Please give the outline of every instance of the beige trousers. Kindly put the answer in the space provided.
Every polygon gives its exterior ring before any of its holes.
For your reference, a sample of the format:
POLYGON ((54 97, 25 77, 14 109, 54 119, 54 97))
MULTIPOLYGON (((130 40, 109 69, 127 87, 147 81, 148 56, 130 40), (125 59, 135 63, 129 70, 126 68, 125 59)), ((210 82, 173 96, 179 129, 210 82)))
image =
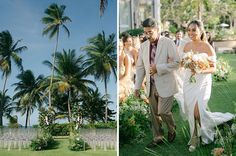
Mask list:
POLYGON ((175 124, 171 110, 173 110, 172 109, 174 98, 173 96, 165 98, 159 96, 157 91, 155 85, 151 85, 150 90, 151 88, 150 93, 149 101, 151 116, 152 126, 153 136, 153 140, 156 141, 163 138, 164 132, 164 131, 162 127, 162 122, 166 123, 167 127, 169 132, 172 133, 175 131, 175 124))

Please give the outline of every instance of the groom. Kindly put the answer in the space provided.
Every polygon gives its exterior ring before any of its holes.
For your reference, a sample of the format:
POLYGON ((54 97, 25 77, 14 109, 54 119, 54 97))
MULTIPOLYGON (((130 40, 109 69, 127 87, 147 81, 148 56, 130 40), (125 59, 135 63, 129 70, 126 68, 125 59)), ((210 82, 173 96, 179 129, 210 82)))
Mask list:
POLYGON ((152 18, 148 18, 143 22, 144 32, 148 40, 141 44, 138 60, 137 59, 136 72, 135 95, 140 98, 140 89, 144 78, 146 75, 146 92, 149 99, 151 115, 152 126, 153 136, 153 140, 146 146, 149 148, 155 147, 158 144, 162 143, 164 136, 164 132, 162 128, 162 121, 167 124, 168 130, 168 141, 172 143, 176 136, 175 128, 176 129, 175 123, 171 112, 174 98, 173 95, 177 93, 178 91, 175 74, 176 70, 179 66, 179 57, 177 53, 175 44, 171 39, 161 36, 159 32, 160 32, 159 24, 152 18), (169 63, 168 59, 173 60, 169 63))

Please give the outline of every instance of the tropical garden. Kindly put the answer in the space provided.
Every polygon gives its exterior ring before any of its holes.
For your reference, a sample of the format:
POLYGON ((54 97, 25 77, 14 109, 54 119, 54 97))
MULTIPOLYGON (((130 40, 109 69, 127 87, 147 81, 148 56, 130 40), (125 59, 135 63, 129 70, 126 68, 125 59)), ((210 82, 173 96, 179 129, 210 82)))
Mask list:
MULTIPOLYGON (((120 103, 119 126, 119 136, 120 155, 139 156, 143 155, 168 156, 172 156, 176 155, 181 156, 187 155, 192 156, 231 156, 236 155, 236 121, 234 120, 218 126, 216 129, 216 137, 214 142, 208 145, 203 145, 195 151, 191 153, 188 150, 187 144, 190 136, 189 131, 188 122, 183 118, 177 101, 174 101, 173 114, 177 127, 176 133, 177 135, 175 140, 172 144, 165 140, 163 145, 158 145, 154 148, 145 148, 152 138, 149 107, 147 103, 144 100, 135 98, 134 94, 130 94, 126 100, 120 103)), ((185 31, 187 23, 193 19, 200 19, 204 24, 205 30, 211 32, 214 41, 223 40, 236 40, 236 30, 234 25, 236 2, 235 0, 211 0, 195 0, 189 1, 185 0, 181 1, 177 0, 168 0, 166 1, 161 1, 161 21, 163 30, 166 30, 170 32, 170 37, 174 36, 177 30, 185 31), (223 27, 221 27, 222 22, 228 25, 223 27)), ((235 80, 236 72, 235 64, 236 62, 235 48, 231 48, 230 50, 218 49, 216 47, 217 59, 217 69, 213 76, 213 83, 211 97, 207 107, 213 112, 229 112, 235 114, 236 112, 236 78, 235 80)), ((137 36, 143 34, 143 29, 141 28, 127 30, 125 33, 128 33, 132 36, 137 36)), ((165 127, 165 137, 167 137, 167 127, 165 127)))
MULTIPOLYGON (((65 49, 60 46, 60 42, 61 36, 65 35, 69 38, 71 34, 68 24, 73 22, 69 15, 66 14, 66 6, 54 3, 51 3, 44 11, 44 15, 41 19, 41 23, 44 27, 41 33, 45 38, 50 40, 49 44, 53 44, 54 48, 50 53, 52 57, 44 60, 42 64, 47 67, 52 72, 48 75, 35 75, 33 71, 29 69, 25 69, 23 65, 24 59, 21 58, 22 53, 33 50, 22 44, 22 40, 15 38, 9 30, 1 30, 0 35, 0 69, 2 76, 3 89, 0 92, 0 155, 50 155, 56 152, 60 155, 75 155, 77 151, 81 151, 81 155, 115 155, 116 145, 116 130, 115 111, 108 106, 117 105, 110 97, 108 90, 108 83, 112 77, 116 77, 116 39, 114 33, 108 35, 103 31, 88 38, 86 45, 77 49, 65 49), (7 84, 13 69, 17 69, 18 73, 16 78, 17 82, 10 84, 14 91, 12 96, 8 92, 7 84), (39 113, 38 124, 31 126, 30 121, 32 113, 37 110, 39 113), (25 121, 24 126, 18 123, 18 117, 15 112, 25 117, 25 121), (102 82, 105 89, 105 95, 100 92, 96 82, 102 82), (7 125, 3 124, 3 120, 8 120, 7 125), (78 55, 78 51, 83 53, 78 55), (32 151, 40 151, 36 153, 32 151)), ((100 17, 102 17, 108 4, 108 0, 99 1, 100 17)), ((33 61, 32 68, 34 68, 33 61)))

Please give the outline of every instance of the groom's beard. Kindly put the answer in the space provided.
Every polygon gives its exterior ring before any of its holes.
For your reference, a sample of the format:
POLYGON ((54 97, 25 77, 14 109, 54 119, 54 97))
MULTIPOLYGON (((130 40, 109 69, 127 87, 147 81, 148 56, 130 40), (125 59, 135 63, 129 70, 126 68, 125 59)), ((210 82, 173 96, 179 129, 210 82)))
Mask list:
POLYGON ((146 36, 147 39, 151 42, 155 42, 159 37, 158 33, 155 38, 155 35, 151 36, 146 36))
POLYGON ((147 38, 151 43, 156 41, 157 39, 158 38, 148 37, 147 38))

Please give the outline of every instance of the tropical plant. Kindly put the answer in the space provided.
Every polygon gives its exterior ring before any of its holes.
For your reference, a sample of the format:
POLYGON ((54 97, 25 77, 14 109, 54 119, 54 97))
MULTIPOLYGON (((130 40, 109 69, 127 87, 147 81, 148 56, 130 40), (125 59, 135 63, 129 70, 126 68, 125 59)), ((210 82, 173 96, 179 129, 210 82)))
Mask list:
MULTIPOLYGON (((55 67, 56 75, 53 79, 53 90, 55 89, 61 93, 63 93, 67 95, 67 99, 68 117, 69 122, 70 122, 72 117, 71 108, 71 104, 74 99, 71 98, 75 96, 75 94, 82 93, 86 93, 89 89, 89 85, 91 85, 96 86, 94 82, 85 78, 87 74, 82 65, 83 61, 83 56, 81 55, 78 57, 76 56, 74 48, 73 50, 71 50, 69 48, 68 52, 64 50, 63 49, 63 53, 59 53, 59 52, 55 53, 55 67)), ((44 64, 50 67, 54 66, 53 65, 52 63, 48 61, 44 61, 44 64)))
MULTIPOLYGON (((233 129, 231 129, 231 127, 226 123, 224 123, 223 126, 223 128, 217 128, 216 135, 215 145, 218 147, 218 151, 219 149, 219 147, 223 147, 222 150, 227 156, 232 156, 233 149, 233 145, 235 136, 234 137, 233 129)), ((217 148, 212 151, 216 152, 217 148)))
MULTIPOLYGON (((0 116, 1 120, 4 118, 2 117, 6 117, 10 119, 11 117, 11 113, 15 108, 13 104, 12 103, 11 99, 7 94, 6 96, 7 89, 3 94, 0 90, 0 104, 1 102, 0 109, 1 110, 0 113, 1 113, 0 116)), ((4 121, 0 121, 2 122, 4 121)))
POLYGON ((143 28, 138 28, 136 29, 130 29, 124 32, 120 35, 120 39, 123 35, 124 37, 127 33, 128 34, 132 36, 138 36, 142 34, 143 34, 144 31, 143 28))
POLYGON ((103 15, 106 8, 108 4, 108 0, 100 0, 100 16, 102 16, 103 15))
POLYGON ((54 73, 55 58, 55 54, 57 50, 58 46, 58 42, 60 29, 61 26, 63 30, 64 29, 68 36, 69 38, 70 34, 69 30, 64 23, 71 22, 71 19, 67 16, 64 15, 64 12, 66 7, 67 6, 63 5, 58 6, 58 5, 54 3, 50 5, 44 12, 46 15, 46 16, 42 18, 42 23, 46 25, 43 31, 43 35, 49 34, 49 37, 50 39, 56 36, 56 42, 55 49, 53 53, 53 66, 51 67, 52 71, 50 82, 49 93, 49 107, 51 107, 51 90, 54 73))
POLYGON ((132 93, 120 106, 119 121, 119 139, 120 145, 123 145, 127 143, 133 143, 142 142, 146 134, 146 130, 149 129, 150 121, 149 116, 148 107, 143 100, 140 100, 136 98, 132 93))
POLYGON ((192 1, 186 0, 167 0, 161 2, 161 16, 162 22, 170 21, 171 23, 175 23, 179 26, 176 28, 186 27, 186 22, 187 24, 190 20, 197 19, 201 20, 205 25, 207 29, 211 29, 215 30, 216 26, 220 24, 220 19, 223 17, 229 17, 231 25, 232 25, 233 18, 235 17, 235 9, 236 5, 234 0, 221 0, 223 1, 215 0, 190 0, 192 1))
MULTIPOLYGON (((1 59, 0 64, 0 68, 2 71, 2 77, 4 77, 4 83, 2 93, 5 93, 6 88, 7 80, 12 70, 12 60, 15 64, 22 72, 23 68, 22 64, 22 60, 19 56, 19 52, 20 53, 28 48, 25 46, 18 47, 18 43, 22 40, 17 40, 15 43, 9 31, 7 29, 6 31, 2 31, 0 34, 0 57, 1 59)), ((3 124, 2 115, 3 113, 1 109, 0 110, 0 126, 4 125, 3 124)), ((4 104, 0 103, 0 107, 4 107, 2 105, 4 104)))
POLYGON ((18 55, 20 53, 25 50, 27 50, 27 47, 25 46, 17 47, 18 43, 22 40, 17 40, 15 43, 9 31, 7 30, 0 33, 0 55, 3 59, 0 67, 3 72, 2 76, 5 77, 4 85, 3 88, 3 92, 5 92, 5 90, 7 79, 9 75, 11 73, 11 69, 12 59, 13 61, 21 71, 23 71, 22 60, 18 55))
MULTIPOLYGON (((91 91, 87 94, 82 95, 80 99, 81 103, 81 110, 83 119, 86 119, 90 124, 94 124, 97 121, 105 121, 104 115, 104 111, 106 106, 106 102, 111 103, 113 102, 111 101, 106 101, 106 99, 105 95, 103 96, 102 97, 98 90, 98 89, 94 90, 89 90, 91 91)), ((113 111, 108 108, 107 112, 108 114, 108 120, 112 120, 110 117, 114 114, 113 111)))
POLYGON ((86 68, 87 73, 93 75, 95 79, 98 79, 104 81, 105 87, 106 102, 105 113, 105 122, 107 122, 107 117, 108 101, 107 84, 110 78, 111 73, 113 72, 115 79, 116 77, 117 60, 116 51, 116 46, 115 35, 114 33, 110 35, 106 40, 105 32, 101 32, 103 33, 100 33, 94 37, 89 39, 88 41, 88 45, 84 47, 81 48, 82 51, 86 51, 87 52, 87 56, 88 58, 86 59, 84 64, 86 68))
POLYGON ((19 126, 18 122, 18 118, 15 114, 14 116, 10 116, 9 121, 8 127, 11 128, 18 128, 19 126))
POLYGON ((81 136, 71 136, 69 139, 69 144, 68 148, 72 151, 84 151, 88 149, 90 149, 90 148, 87 142, 86 142, 81 138, 79 137, 81 136))
POLYGON ((58 142, 55 141, 50 133, 46 132, 42 132, 44 133, 40 135, 36 138, 32 140, 31 139, 31 143, 30 146, 31 150, 35 151, 39 151, 53 148, 58 145, 58 142))
POLYGON ((33 112, 35 108, 40 107, 42 106, 43 100, 41 97, 43 96, 43 93, 39 91, 40 84, 42 81, 44 76, 40 75, 36 78, 31 70, 27 70, 21 73, 22 74, 17 75, 17 79, 20 81, 17 83, 12 84, 17 87, 14 89, 15 93, 13 97, 13 100, 16 100, 17 108, 16 110, 21 112, 23 116, 25 113, 26 115, 25 127, 27 128, 29 121, 31 113, 33 112))

